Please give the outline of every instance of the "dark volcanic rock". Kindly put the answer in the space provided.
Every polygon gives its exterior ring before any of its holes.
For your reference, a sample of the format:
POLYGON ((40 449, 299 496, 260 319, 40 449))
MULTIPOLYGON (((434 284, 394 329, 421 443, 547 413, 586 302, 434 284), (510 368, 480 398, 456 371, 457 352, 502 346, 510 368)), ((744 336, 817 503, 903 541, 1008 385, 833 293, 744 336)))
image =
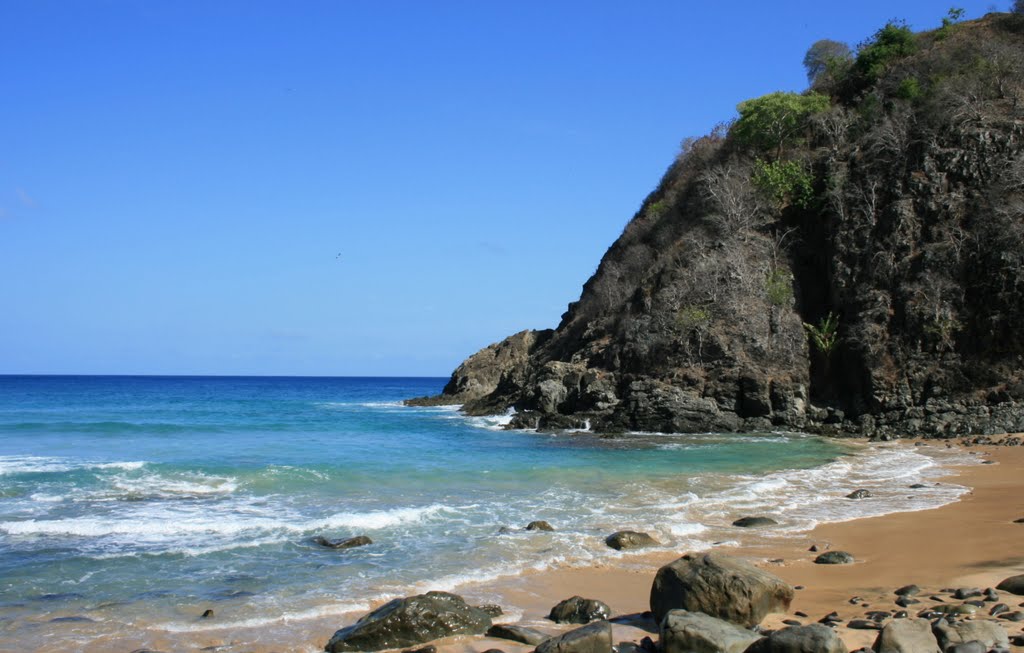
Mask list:
POLYGON ((525 530, 530 531, 553 531, 555 530, 547 521, 539 520, 531 521, 525 528, 525 530))
POLYGON ((516 625, 496 624, 486 631, 486 636, 490 637, 510 640, 533 646, 536 646, 551 637, 540 631, 530 628, 516 625))
POLYGON ((842 551, 828 551, 816 557, 813 563, 820 564, 852 564, 855 560, 854 558, 850 553, 842 551))
POLYGON ((581 627, 545 641, 536 647, 536 653, 612 653, 612 625, 606 621, 599 621, 581 627))
POLYGON ((727 653, 742 653, 762 636, 756 633, 726 621, 709 616, 700 612, 689 612, 685 610, 670 610, 661 622, 660 631, 660 642, 663 653, 691 653, 695 651, 727 653))
POLYGON ((369 537, 362 535, 350 538, 334 540, 330 540, 322 536, 317 536, 313 538, 313 542, 321 546, 333 549, 347 549, 356 547, 369 545, 373 543, 369 537))
POLYGON ((804 626, 785 628, 774 632, 754 644, 748 649, 746 653, 847 653, 848 649, 833 629, 820 624, 812 624, 804 626))
POLYGON ((799 161, 814 182, 807 202, 769 201, 752 182, 758 160, 776 158, 735 127, 688 142, 597 267, 554 331, 521 332, 472 356, 454 372, 441 397, 411 402, 461 403, 465 412, 499 414, 514 406, 516 425, 552 430, 589 419, 595 430, 689 432, 788 429, 889 439, 909 432, 939 439, 1024 431, 1024 332, 1024 234, 1019 221, 1024 150, 1017 98, 1024 94, 1024 51, 1019 16, 996 13, 958 24, 956 38, 921 37, 927 45, 887 63, 877 79, 843 75, 821 90, 832 105, 800 124, 789 143, 778 143, 787 161, 799 161), (820 332, 834 314, 834 349, 819 352, 804 324, 820 332), (922 80, 920 102, 900 97, 906 79, 922 80))
POLYGON ((748 628, 759 624, 766 614, 773 612, 787 612, 794 595, 793 588, 780 579, 743 561, 714 553, 699 555, 687 555, 659 569, 651 589, 650 606, 655 618, 659 621, 671 610, 678 609, 704 613, 748 628))
POLYGON ((910 584, 899 588, 893 592, 898 596, 914 596, 920 593, 920 587, 914 584, 910 584))
POLYGON ((871 492, 865 489, 858 489, 845 496, 849 499, 858 499, 869 498, 872 496, 871 492))
POLYGON ((324 649, 330 653, 338 653, 350 651, 373 651, 414 646, 454 634, 483 634, 491 625, 491 619, 487 614, 475 607, 467 605, 460 596, 444 592, 430 592, 426 594, 393 600, 364 616, 353 625, 337 631, 324 649))
POLYGON ((732 522, 732 526, 746 528, 769 526, 778 524, 779 523, 770 518, 761 516, 748 516, 736 520, 732 522))
POLYGON ((657 546, 659 543, 647 533, 632 531, 619 531, 607 537, 605 541, 608 546, 617 550, 625 550, 653 546, 657 546))
POLYGON ((610 608, 603 602, 578 596, 574 596, 561 602, 552 608, 547 618, 557 623, 586 624, 595 621, 608 619, 611 614, 610 608))
POLYGON ((210 618, 214 617, 214 611, 211 609, 207 609, 201 614, 201 618, 210 618))
POLYGON ((1018 575, 1005 579, 997 585, 997 589, 1017 595, 1024 595, 1024 575, 1018 575))

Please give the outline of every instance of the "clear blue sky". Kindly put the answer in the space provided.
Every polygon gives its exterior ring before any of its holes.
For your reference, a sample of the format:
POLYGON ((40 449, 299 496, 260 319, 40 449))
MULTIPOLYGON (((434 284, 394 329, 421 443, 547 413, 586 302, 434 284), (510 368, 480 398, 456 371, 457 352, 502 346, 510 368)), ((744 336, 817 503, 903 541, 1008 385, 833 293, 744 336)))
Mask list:
MULTIPOLYGON (((521 329, 552 327, 677 152, 679 142, 733 116, 737 102, 772 91, 804 89, 803 53, 820 37, 858 43, 891 18, 903 18, 916 29, 936 27, 950 5, 936 0, 832 2, 568 2, 532 0, 263 2, 6 0, 0 4, 0 76, 0 373, 445 375, 470 352, 521 329)), ((971 19, 1010 3, 958 2, 971 19)))

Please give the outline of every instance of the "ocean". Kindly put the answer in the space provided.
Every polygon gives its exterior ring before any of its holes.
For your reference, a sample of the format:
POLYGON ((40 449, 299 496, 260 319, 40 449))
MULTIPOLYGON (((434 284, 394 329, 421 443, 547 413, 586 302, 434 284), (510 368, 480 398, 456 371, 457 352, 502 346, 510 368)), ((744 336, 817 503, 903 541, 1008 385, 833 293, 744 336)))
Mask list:
POLYGON ((106 650, 96 642, 159 644, 220 632, 227 651, 247 650, 266 633, 284 633, 302 650, 316 650, 333 632, 312 629, 326 618, 343 627, 382 599, 437 589, 469 592, 480 583, 550 568, 629 562, 634 554, 609 550, 603 538, 618 529, 647 530, 667 549, 682 552, 728 545, 744 535, 730 523, 741 516, 768 515, 780 522, 770 537, 796 537, 823 522, 936 507, 956 500, 966 488, 934 481, 947 465, 965 463, 960 452, 858 444, 794 433, 672 435, 644 432, 609 438, 588 431, 556 434, 503 430, 510 417, 466 418, 454 408, 405 408, 401 399, 440 392, 445 378, 408 378, 0 376, 0 650, 106 650), (342 552, 321 547, 311 540, 319 535, 334 539, 367 534, 374 544, 342 552), (541 518, 553 524, 555 532, 526 532, 523 526, 541 518), (849 500, 844 495, 863 486, 874 494, 870 500, 849 500), (204 610, 214 609, 216 619, 201 619, 204 610))

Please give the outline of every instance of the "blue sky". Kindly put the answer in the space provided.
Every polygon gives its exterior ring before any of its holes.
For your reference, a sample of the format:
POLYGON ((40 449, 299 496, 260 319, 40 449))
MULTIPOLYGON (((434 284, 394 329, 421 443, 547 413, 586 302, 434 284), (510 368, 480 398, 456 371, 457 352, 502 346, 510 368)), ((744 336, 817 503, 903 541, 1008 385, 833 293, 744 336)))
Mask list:
MULTIPOLYGON (((858 43, 891 18, 903 18, 916 29, 936 27, 950 6, 942 2, 744 2, 372 1, 368 2, 40 1, 0 3, 2 99, 0 114, 0 373, 398 375, 447 375, 467 354, 520 329, 552 327, 678 151, 679 142, 733 116, 737 102, 769 92, 804 89, 803 52, 820 37, 858 43)), ((1008 3, 959 2, 971 19, 1008 3)))

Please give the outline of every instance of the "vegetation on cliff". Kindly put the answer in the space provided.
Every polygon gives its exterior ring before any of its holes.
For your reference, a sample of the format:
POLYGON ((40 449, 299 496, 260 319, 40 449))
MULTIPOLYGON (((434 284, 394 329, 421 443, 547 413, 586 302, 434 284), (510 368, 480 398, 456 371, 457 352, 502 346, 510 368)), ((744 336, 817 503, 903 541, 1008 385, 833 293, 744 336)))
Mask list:
POLYGON ((683 143, 682 150, 553 331, 522 333, 465 361, 436 402, 462 403, 468 412, 496 412, 514 406, 517 426, 559 428, 589 423, 596 429, 688 431, 788 428, 873 435, 920 433, 942 436, 1024 430, 1024 106, 1024 15, 1007 12, 964 23, 953 9, 937 30, 917 34, 898 22, 888 23, 853 51, 833 41, 818 41, 804 58, 812 88, 803 93, 777 92, 739 104, 737 120, 683 143))

